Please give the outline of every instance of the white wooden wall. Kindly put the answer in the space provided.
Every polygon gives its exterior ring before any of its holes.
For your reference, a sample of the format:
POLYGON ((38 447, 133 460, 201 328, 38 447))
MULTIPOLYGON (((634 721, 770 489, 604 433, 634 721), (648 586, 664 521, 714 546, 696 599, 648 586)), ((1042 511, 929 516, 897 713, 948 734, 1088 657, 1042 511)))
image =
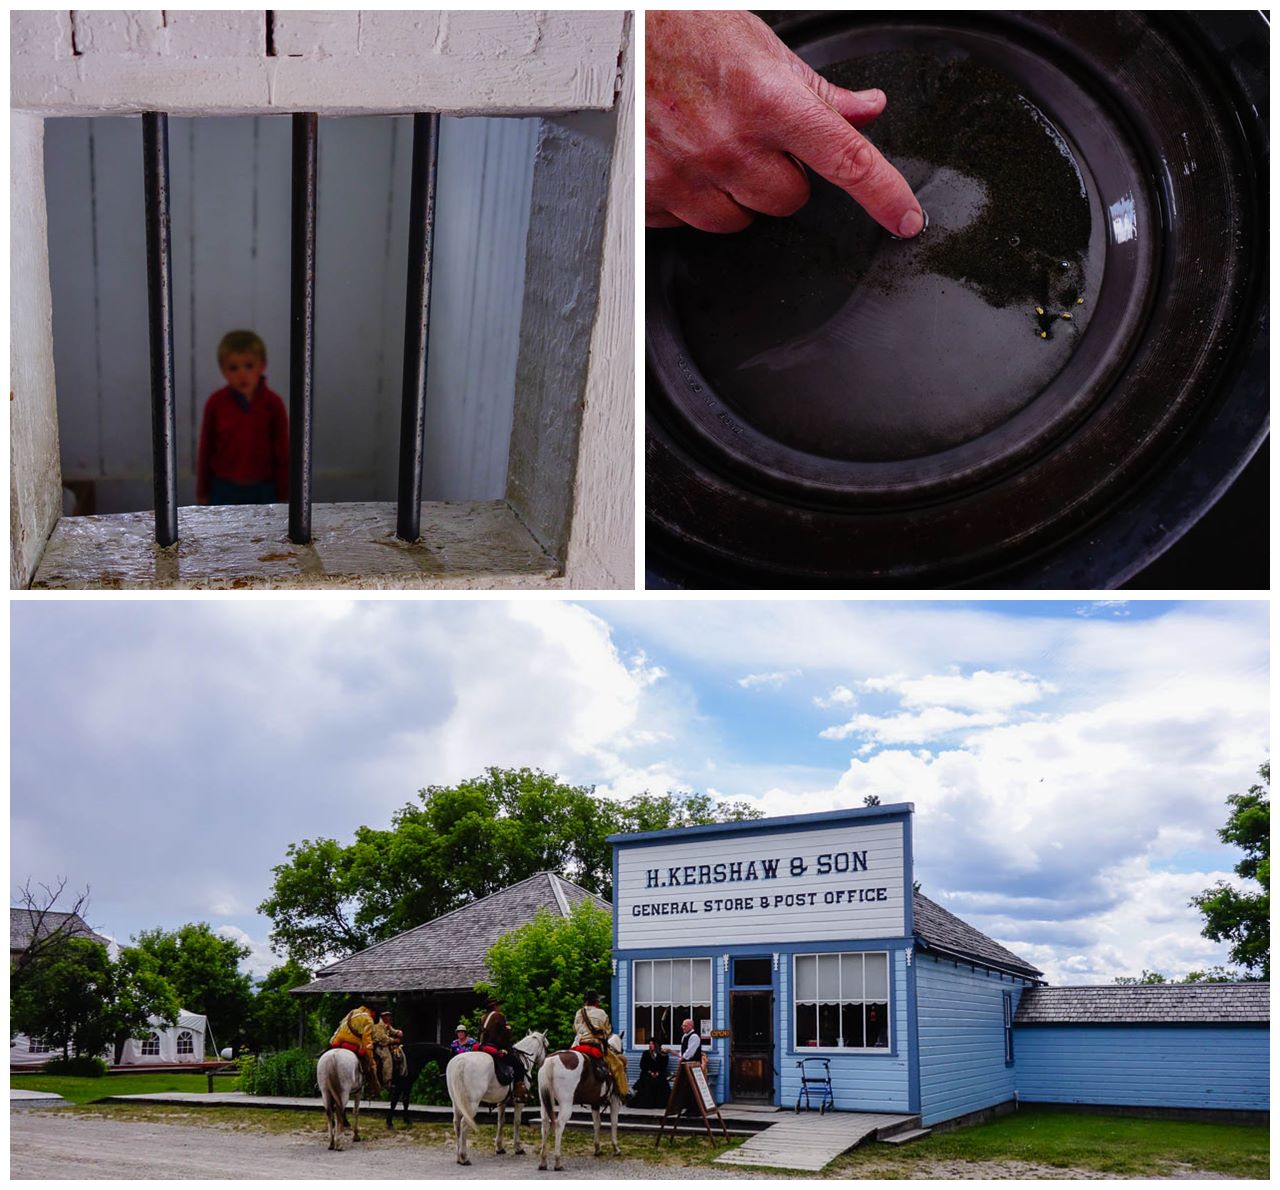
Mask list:
MULTIPOLYGON (((59 426, 64 479, 96 479, 99 513, 151 508, 149 391, 140 122, 134 118, 51 119, 46 122, 45 151, 59 426)), ((490 499, 505 493, 537 119, 444 118, 441 133, 424 499, 490 499)), ((315 452, 315 500, 322 502, 395 498, 412 121, 403 117, 363 117, 320 121, 315 452)), ((193 462, 201 410, 208 394, 221 385, 215 344, 226 330, 250 326, 268 343, 270 385, 288 400, 290 122, 286 116, 170 120, 179 496, 184 505, 194 499, 193 462)))

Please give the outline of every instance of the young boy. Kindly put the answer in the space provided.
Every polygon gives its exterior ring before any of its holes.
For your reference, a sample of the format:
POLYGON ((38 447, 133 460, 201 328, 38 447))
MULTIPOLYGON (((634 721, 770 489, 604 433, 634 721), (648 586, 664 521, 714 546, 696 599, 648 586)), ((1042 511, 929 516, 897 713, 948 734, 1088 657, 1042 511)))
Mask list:
POLYGON ((205 406, 197 455, 197 503, 202 504, 260 504, 288 501, 289 481, 289 439, 286 409, 280 397, 265 385, 266 350, 262 339, 252 331, 240 330, 227 333, 218 345, 218 364, 228 385, 212 394, 205 406))

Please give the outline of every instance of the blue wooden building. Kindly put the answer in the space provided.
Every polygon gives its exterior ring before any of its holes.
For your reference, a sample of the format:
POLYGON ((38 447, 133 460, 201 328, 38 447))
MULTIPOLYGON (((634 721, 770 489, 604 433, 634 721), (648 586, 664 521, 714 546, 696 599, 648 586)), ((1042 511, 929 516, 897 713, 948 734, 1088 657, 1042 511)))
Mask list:
MULTIPOLYGON (((1097 1034, 1082 1032, 1077 1045, 1045 1019, 1032 1019, 1031 1004, 1050 1005, 1055 994, 1113 989, 1047 989, 1036 967, 912 889, 912 805, 903 804, 614 836, 613 1024, 625 1036, 633 1074, 649 1038, 675 1045, 686 1017, 696 1021, 709 1057, 709 1076, 718 1100, 796 1105, 803 1073, 828 1073, 837 1110, 917 1114, 925 1125, 951 1121, 1024 1100, 1089 1103, 1136 1103, 1126 1083, 1106 1076, 1112 1065, 1097 1034), (1083 1073, 1085 1051, 1095 1054, 1094 1074, 1083 1073)), ((1153 1019, 1106 1026, 1111 1045, 1167 1046, 1171 1063, 1186 1061, 1194 1047, 1222 1046, 1213 1020, 1200 1033, 1153 1019)), ((1254 1090, 1197 1087, 1187 1080, 1164 1095, 1189 1107, 1214 1108, 1258 1098, 1254 1090)), ((1261 1069, 1264 1101, 1268 1029, 1265 1020, 1229 1032, 1247 1053, 1247 1069, 1261 1069)))

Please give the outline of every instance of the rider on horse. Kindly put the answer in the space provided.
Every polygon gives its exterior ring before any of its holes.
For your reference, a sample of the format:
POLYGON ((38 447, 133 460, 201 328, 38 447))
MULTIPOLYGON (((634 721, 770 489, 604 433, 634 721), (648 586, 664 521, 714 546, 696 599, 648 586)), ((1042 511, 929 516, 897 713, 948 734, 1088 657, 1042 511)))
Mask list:
POLYGON ((365 1072, 367 1096, 373 1097, 382 1093, 373 1053, 373 1033, 376 1019, 372 1009, 360 1004, 345 1016, 330 1040, 330 1048, 344 1048, 356 1054, 365 1072))
POLYGON ((383 1083, 389 1086, 396 1077, 404 1078, 408 1073, 407 1059, 403 1049, 403 1031, 394 1027, 392 1023, 392 1015, 390 1011, 383 1011, 372 1029, 371 1036, 375 1060, 383 1083))
POLYGON ((584 1005, 578 1011, 574 1019, 575 1044, 572 1048, 604 1063, 610 1080, 614 1083, 618 1095, 625 1100, 630 1094, 625 1059, 609 1047, 607 1041, 613 1030, 608 1015, 599 1005, 599 994, 589 990, 584 997, 584 1005))
POLYGON ((527 1093, 526 1076, 520 1054, 513 1047, 512 1034, 497 998, 490 998, 486 1003, 487 1013, 482 1023, 476 1049, 490 1054, 494 1059, 499 1082, 506 1083, 509 1077, 513 1085, 512 1098, 522 1100, 527 1093), (503 1067, 511 1067, 509 1071, 503 1067))

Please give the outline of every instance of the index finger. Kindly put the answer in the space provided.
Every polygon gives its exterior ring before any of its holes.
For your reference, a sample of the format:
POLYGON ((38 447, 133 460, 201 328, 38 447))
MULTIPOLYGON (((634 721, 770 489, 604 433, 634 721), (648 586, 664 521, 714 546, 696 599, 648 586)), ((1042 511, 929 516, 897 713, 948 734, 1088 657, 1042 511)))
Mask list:
POLYGON ((823 177, 846 191, 882 226, 895 235, 908 238, 917 235, 924 226, 923 212, 910 187, 902 176, 871 143, 846 121, 837 111, 805 88, 809 100, 790 120, 784 120, 777 134, 778 147, 794 155, 823 177))

